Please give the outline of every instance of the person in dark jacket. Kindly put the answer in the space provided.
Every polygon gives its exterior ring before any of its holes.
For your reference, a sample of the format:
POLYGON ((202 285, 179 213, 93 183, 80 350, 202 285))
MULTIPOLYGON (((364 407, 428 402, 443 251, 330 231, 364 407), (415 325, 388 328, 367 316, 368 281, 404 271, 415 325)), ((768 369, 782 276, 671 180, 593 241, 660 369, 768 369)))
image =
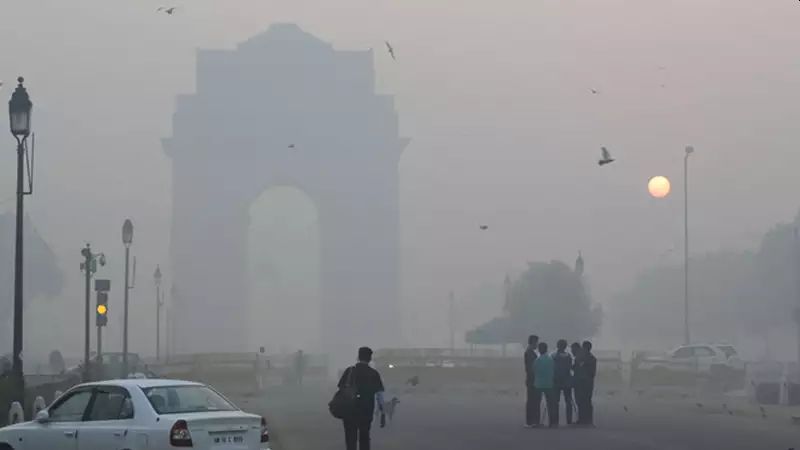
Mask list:
POLYGON ((573 423, 572 377, 573 359, 566 350, 567 346, 567 341, 562 339, 557 342, 557 350, 552 356, 554 363, 554 390, 555 402, 557 409, 562 394, 565 402, 566 422, 568 425, 573 423))
POLYGON ((597 366, 597 360, 591 352, 592 344, 588 341, 584 341, 582 345, 580 356, 576 358, 574 366, 574 381, 576 401, 579 413, 579 419, 578 424, 586 426, 593 426, 593 408, 592 399, 597 366))
POLYGON ((526 427, 532 427, 538 423, 539 409, 539 397, 536 392, 534 370, 534 362, 538 356, 536 349, 539 342, 539 337, 535 335, 530 335, 528 339, 528 346, 525 351, 524 356, 524 365, 526 377, 526 388, 527 392, 526 403, 526 427))
POLYGON ((357 394, 355 414, 343 420, 347 450, 370 450, 370 431, 376 402, 382 414, 384 410, 384 402, 383 397, 384 387, 379 373, 369 365, 372 358, 372 350, 368 347, 361 347, 358 351, 358 361, 356 365, 348 368, 344 371, 338 384, 339 389, 342 389, 351 383, 356 389, 357 394))

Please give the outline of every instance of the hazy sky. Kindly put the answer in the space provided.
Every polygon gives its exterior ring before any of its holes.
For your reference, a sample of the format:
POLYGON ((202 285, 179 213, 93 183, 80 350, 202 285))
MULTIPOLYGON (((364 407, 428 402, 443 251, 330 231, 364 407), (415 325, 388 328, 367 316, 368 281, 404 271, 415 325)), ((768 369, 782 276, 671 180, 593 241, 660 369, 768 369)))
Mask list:
MULTIPOLYGON (((229 48, 279 22, 292 22, 343 50, 375 47, 379 92, 395 94, 403 134, 413 139, 400 161, 404 296, 408 311, 418 311, 431 326, 445 320, 447 291, 467 292, 521 268, 526 260, 572 259, 583 249, 595 299, 602 301, 629 284, 638 270, 672 247, 682 248, 682 157, 685 144, 696 146, 691 161, 691 226, 693 252, 752 245, 762 230, 797 213, 799 151, 795 148, 800 102, 795 89, 799 78, 800 6, 795 2, 759 2, 751 0, 524 0, 186 0, 173 17, 154 12, 161 3, 148 0, 39 0, 24 2, 0 0, 0 97, 9 97, 15 76, 24 74, 35 106, 37 140, 36 195, 28 200, 34 221, 60 257, 69 283, 60 301, 65 311, 80 305, 79 249, 86 240, 111 255, 108 275, 119 278, 120 228, 125 216, 134 218, 141 284, 135 295, 150 308, 150 277, 156 263, 167 264, 170 215, 170 161, 162 152, 159 139, 170 135, 175 95, 193 92, 197 48, 229 48), (666 175, 673 181, 673 196, 659 201, 647 197, 645 184, 652 175, 666 175), (600 145, 606 145, 619 161, 601 169, 596 165, 600 145), (390 40, 398 53, 396 63, 383 52, 383 40, 390 40)), ((13 195, 14 157, 12 136, 6 134, 6 151, 0 157, 0 201, 13 195)), ((444 342, 445 333, 431 332, 430 338, 444 342)), ((136 309, 139 317, 150 317, 150 309, 136 309)))

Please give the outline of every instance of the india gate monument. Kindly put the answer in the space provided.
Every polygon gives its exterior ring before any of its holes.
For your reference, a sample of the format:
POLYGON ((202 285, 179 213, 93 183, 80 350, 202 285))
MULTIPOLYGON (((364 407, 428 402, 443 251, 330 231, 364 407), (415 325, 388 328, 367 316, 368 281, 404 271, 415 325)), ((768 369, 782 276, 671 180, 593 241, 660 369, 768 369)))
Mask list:
POLYGON ((172 136, 163 140, 163 146, 172 163, 172 221, 171 236, 173 352, 180 353, 256 351, 247 347, 248 307, 247 256, 250 206, 261 193, 274 186, 291 186, 303 191, 318 209, 320 244, 321 341, 326 352, 352 355, 358 345, 396 345, 400 339, 399 302, 398 161, 408 140, 398 135, 398 119, 392 96, 375 94, 374 51, 341 51, 290 24, 279 24, 230 50, 200 50, 197 56, 196 93, 177 96, 172 136))

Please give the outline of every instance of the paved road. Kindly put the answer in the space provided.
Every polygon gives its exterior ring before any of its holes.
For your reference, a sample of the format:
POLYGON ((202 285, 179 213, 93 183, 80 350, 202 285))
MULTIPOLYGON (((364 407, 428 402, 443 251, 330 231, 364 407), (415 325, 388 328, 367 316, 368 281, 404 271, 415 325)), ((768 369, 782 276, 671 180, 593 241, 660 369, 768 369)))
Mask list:
MULTIPOLYGON (((596 407, 597 429, 544 429, 530 430, 522 427, 522 400, 517 397, 485 394, 469 395, 415 394, 405 393, 399 396, 401 400, 395 422, 385 429, 377 429, 373 434, 374 448, 378 450, 484 450, 488 449, 609 450, 784 450, 794 447, 800 449, 800 428, 781 421, 744 416, 738 410, 734 416, 711 407, 697 408, 688 403, 684 405, 662 404, 643 399, 632 401, 614 398, 599 399, 596 407)), ((274 439, 273 450, 340 450, 344 449, 341 424, 328 415, 325 405, 331 393, 318 389, 307 388, 303 391, 276 390, 261 398, 241 399, 243 408, 264 414, 268 418, 274 439)))

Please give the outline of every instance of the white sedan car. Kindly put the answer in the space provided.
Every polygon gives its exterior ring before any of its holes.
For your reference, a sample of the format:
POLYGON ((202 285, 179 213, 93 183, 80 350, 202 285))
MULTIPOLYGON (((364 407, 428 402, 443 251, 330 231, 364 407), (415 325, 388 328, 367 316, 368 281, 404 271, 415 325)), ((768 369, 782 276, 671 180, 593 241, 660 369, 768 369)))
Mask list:
POLYGON ((41 411, 33 421, 0 428, 0 450, 128 450, 190 448, 206 450, 260 450, 268 448, 269 438, 265 418, 243 412, 218 392, 203 384, 184 381, 156 379, 128 379, 83 384, 70 389, 45 410, 41 411))

